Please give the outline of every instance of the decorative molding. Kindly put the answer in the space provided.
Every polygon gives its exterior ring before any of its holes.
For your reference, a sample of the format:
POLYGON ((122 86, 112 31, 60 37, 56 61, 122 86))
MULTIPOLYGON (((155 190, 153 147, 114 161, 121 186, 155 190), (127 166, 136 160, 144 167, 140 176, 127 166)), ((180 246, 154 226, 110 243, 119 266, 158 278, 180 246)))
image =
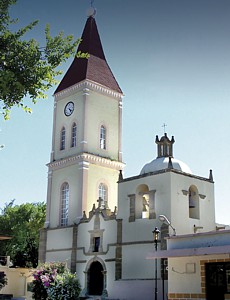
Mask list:
POLYGON ((83 90, 83 94, 88 95, 90 90, 102 93, 117 99, 122 99, 123 95, 123 94, 110 89, 96 82, 86 79, 66 89, 61 91, 58 93, 54 94, 55 100, 57 101, 72 94, 72 92, 76 92, 82 90, 83 90))
POLYGON ((84 165, 94 164, 114 169, 118 170, 118 171, 123 169, 124 167, 124 163, 122 162, 111 160, 111 159, 92 154, 88 153, 81 153, 81 154, 54 161, 47 164, 50 170, 48 171, 52 170, 66 167, 74 163, 77 164, 78 162, 79 166, 81 162, 84 165))
POLYGON ((87 260, 77 260, 76 263, 87 263, 87 260))
POLYGON ((80 163, 79 161, 79 169, 81 169, 88 170, 89 168, 89 163, 85 161, 81 161, 80 163))
POLYGON ((72 251, 73 248, 65 248, 61 249, 63 248, 59 249, 61 248, 56 249, 52 248, 53 249, 48 249, 46 250, 47 254, 49 252, 55 252, 68 251, 72 251))
POLYGON ((205 199, 206 197, 206 195, 200 194, 199 193, 199 197, 202 199, 205 199))
MULTIPOLYGON (((137 179, 143 178, 155 175, 166 173, 174 173, 183 176, 191 178, 193 178, 207 182, 210 182, 210 179, 195 175, 191 174, 175 169, 162 169, 164 170, 160 170, 152 172, 146 173, 139 175, 128 177, 124 179, 123 178, 123 182, 131 181, 137 179)), ((212 181, 211 183, 213 183, 212 181)))
POLYGON ((83 91, 83 95, 89 95, 90 93, 89 94, 89 89, 88 88, 84 88, 83 91))
POLYGON ((189 193, 190 192, 186 190, 182 190, 183 195, 187 196, 189 193))

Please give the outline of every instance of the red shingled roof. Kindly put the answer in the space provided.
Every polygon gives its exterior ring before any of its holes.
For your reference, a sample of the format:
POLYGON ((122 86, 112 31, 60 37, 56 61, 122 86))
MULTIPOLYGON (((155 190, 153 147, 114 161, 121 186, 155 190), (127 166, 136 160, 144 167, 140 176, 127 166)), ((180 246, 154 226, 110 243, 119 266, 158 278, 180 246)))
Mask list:
POLYGON ((91 55, 88 59, 75 57, 72 63, 56 90, 55 93, 59 92, 86 79, 88 79, 98 83, 122 94, 122 92, 106 61, 96 23, 94 17, 90 16, 87 20, 82 36, 82 41, 78 47, 77 52, 87 52, 91 55))

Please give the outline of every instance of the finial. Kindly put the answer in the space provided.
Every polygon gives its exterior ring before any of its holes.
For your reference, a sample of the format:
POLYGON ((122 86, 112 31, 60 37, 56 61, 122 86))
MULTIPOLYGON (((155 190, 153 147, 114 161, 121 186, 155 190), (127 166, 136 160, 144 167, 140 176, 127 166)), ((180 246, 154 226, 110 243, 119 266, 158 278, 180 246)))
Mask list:
POLYGON ((123 177, 122 170, 119 170, 119 175, 118 182, 122 181, 123 179, 123 177))
POLYGON ((209 180, 213 182, 213 174, 211 169, 210 168, 209 179, 209 180))
POLYGON ((169 156, 168 169, 173 169, 173 165, 172 161, 171 156, 169 156))
POLYGON ((91 0, 90 3, 91 3, 91 7, 87 10, 87 17, 89 18, 90 17, 94 17, 96 14, 96 10, 93 6, 93 4, 94 0, 91 0))

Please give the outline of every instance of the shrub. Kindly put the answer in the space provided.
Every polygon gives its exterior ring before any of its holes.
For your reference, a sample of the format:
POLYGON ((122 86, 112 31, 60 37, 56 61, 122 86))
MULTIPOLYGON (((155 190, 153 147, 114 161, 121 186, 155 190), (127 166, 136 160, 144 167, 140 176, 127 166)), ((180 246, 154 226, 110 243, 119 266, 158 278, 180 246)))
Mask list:
POLYGON ((54 281, 54 282, 51 283, 47 289, 48 299, 53 300, 73 300, 78 299, 79 294, 81 289, 80 286, 79 282, 76 276, 76 274, 72 274, 68 271, 60 275, 58 273, 57 275, 54 281))
POLYGON ((33 299, 40 300, 73 300, 77 299, 80 292, 80 285, 78 280, 75 274, 71 274, 67 267, 65 263, 55 262, 57 263, 46 263, 41 265, 33 274, 34 279, 32 283, 32 288, 33 296, 32 294, 33 299))

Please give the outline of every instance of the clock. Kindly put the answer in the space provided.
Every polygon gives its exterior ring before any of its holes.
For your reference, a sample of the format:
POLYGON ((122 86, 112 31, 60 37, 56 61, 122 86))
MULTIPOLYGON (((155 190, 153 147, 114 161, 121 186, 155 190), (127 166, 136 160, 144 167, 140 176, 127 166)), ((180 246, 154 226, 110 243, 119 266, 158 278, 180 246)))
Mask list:
POLYGON ((68 116, 69 116, 73 113, 74 109, 74 104, 71 100, 71 102, 68 102, 65 107, 64 110, 65 115, 68 116))

